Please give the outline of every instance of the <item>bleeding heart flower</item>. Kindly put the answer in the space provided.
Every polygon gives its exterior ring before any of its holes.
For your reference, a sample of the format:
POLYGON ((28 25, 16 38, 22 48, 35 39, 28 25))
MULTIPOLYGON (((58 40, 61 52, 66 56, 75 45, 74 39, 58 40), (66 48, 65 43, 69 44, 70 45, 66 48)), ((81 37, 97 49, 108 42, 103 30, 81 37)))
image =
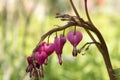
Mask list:
POLYGON ((48 56, 52 54, 54 51, 54 44, 52 43, 47 44, 46 42, 42 42, 42 44, 37 48, 35 52, 37 52, 41 53, 42 51, 46 52, 46 53, 48 56))
POLYGON ((30 57, 27 57, 27 61, 29 65, 27 66, 26 71, 26 72, 30 72, 29 76, 32 77, 32 72, 34 68, 33 64, 33 60, 32 57, 28 56, 30 57))
POLYGON ((69 32, 67 36, 68 39, 73 46, 76 47, 82 39, 83 38, 82 33, 78 32, 74 33, 76 32, 69 32))
POLYGON ((60 66, 62 64, 62 60, 61 56, 63 47, 66 42, 66 37, 64 37, 61 33, 60 38, 55 37, 54 44, 54 48, 56 53, 58 57, 59 62, 60 66))
POLYGON ((61 54, 62 52, 61 48, 60 39, 56 37, 55 36, 54 45, 55 51, 57 54, 61 54))
POLYGON ((69 41, 73 46, 73 51, 72 52, 73 56, 77 56, 77 51, 76 47, 82 39, 83 38, 82 33, 78 32, 69 32, 67 36, 67 37, 69 41))
POLYGON ((45 51, 48 56, 52 54, 54 51, 54 44, 52 43, 46 44, 48 43, 44 43, 43 48, 44 46, 44 50, 42 51, 45 51))
POLYGON ((34 58, 40 66, 41 65, 42 65, 47 57, 48 57, 46 53, 47 52, 41 51, 41 53, 37 52, 34 53, 34 58))
MULTIPOLYGON (((42 51, 46 52, 47 56, 51 55, 54 51, 54 44, 52 43, 46 44, 48 43, 43 42, 45 43, 41 46, 41 51, 42 51)), ((48 61, 47 57, 44 62, 45 65, 47 65, 48 61)))
POLYGON ((39 62, 39 64, 42 64, 43 62, 44 61, 45 64, 47 64, 47 62, 48 60, 47 60, 47 57, 52 54, 54 52, 54 44, 53 43, 50 43, 48 44, 46 42, 42 42, 42 44, 34 51, 35 54, 34 54, 38 62, 39 62), (43 57, 40 57, 40 56, 43 56, 43 57), (39 57, 38 59, 37 57, 39 57), (38 53, 40 53, 38 54, 38 53), (37 52, 37 53, 36 52, 37 52), (44 54, 43 54, 44 53, 44 54), (40 61, 41 60, 41 61, 40 61))
POLYGON ((28 56, 30 57, 27 57, 27 61, 29 65, 32 64, 33 64, 33 62, 32 57, 28 56))

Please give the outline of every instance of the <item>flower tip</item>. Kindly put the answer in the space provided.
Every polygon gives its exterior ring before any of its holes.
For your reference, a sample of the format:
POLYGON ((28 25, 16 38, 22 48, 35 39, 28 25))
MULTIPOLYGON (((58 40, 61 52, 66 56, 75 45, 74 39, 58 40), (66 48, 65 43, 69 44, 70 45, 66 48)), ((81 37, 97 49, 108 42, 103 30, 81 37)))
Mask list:
POLYGON ((26 68, 26 72, 31 72, 33 69, 33 65, 32 64, 30 65, 26 68))
POLYGON ((76 47, 74 47, 72 53, 72 54, 75 58, 77 56, 77 52, 76 47))
POLYGON ((59 61, 59 64, 62 65, 62 61, 59 61))
POLYGON ((59 64, 62 65, 62 59, 61 55, 58 55, 59 64))
POLYGON ((29 71, 28 69, 29 65, 26 69, 27 74, 29 71))
POLYGON ((40 72, 40 77, 43 78, 44 78, 44 74, 41 70, 40 72))
POLYGON ((43 66, 40 66, 39 73, 40 77, 44 78, 44 73, 43 66))
POLYGON ((44 62, 44 65, 47 65, 48 63, 48 58, 46 58, 44 62))
POLYGON ((30 57, 27 57, 27 61, 29 65, 33 63, 32 57, 28 56, 30 57))

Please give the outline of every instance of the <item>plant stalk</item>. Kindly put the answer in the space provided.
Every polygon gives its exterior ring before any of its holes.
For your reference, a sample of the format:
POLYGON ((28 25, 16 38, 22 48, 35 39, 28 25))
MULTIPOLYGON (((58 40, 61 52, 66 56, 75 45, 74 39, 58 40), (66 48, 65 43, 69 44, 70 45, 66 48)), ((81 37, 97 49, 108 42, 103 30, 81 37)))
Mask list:
MULTIPOLYGON (((116 80, 114 74, 114 73, 110 59, 108 49, 106 45, 105 41, 98 29, 94 26, 89 16, 87 6, 87 0, 85 0, 85 8, 87 17, 90 23, 91 24, 87 23, 87 25, 93 28, 93 31, 97 36, 100 41, 101 45, 101 47, 98 47, 100 46, 96 44, 96 46, 101 53, 104 59, 105 64, 110 78, 110 80, 116 80)), ((83 23, 82 22, 84 21, 81 21, 81 19, 74 5, 72 0, 70 0, 70 2, 74 11, 78 18, 80 22, 80 23, 77 24, 83 23)), ((85 30, 93 41, 96 42, 96 41, 92 35, 89 31, 88 29, 84 28, 85 30)))

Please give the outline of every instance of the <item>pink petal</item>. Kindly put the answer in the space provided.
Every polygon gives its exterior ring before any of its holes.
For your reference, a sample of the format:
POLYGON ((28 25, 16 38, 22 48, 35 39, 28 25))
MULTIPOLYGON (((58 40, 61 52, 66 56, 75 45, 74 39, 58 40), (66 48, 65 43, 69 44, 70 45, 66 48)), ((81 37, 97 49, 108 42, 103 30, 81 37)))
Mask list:
POLYGON ((43 66, 41 64, 39 71, 39 73, 40 77, 44 77, 44 73, 43 66))
POLYGON ((40 52, 44 50, 44 47, 43 47, 45 43, 46 42, 42 42, 41 45, 38 46, 34 51, 35 52, 37 52, 42 53, 40 52))
POLYGON ((60 39, 56 37, 54 41, 54 47, 55 51, 57 54, 61 54, 62 52, 61 48, 60 39))
POLYGON ((46 53, 48 56, 52 54, 54 51, 54 44, 53 43, 47 44, 45 42, 44 47, 44 49, 46 53))
POLYGON ((74 35, 74 32, 69 32, 67 36, 68 39, 73 46, 77 46, 82 39, 83 36, 82 35, 80 32, 76 32, 74 35))
POLYGON ((29 65, 32 64, 33 64, 33 62, 32 57, 29 56, 28 58, 27 56, 27 60, 29 65))
POLYGON ((76 40, 75 38, 76 42, 75 40, 76 44, 77 45, 78 45, 80 41, 81 41, 83 37, 81 32, 76 32, 76 38, 75 36, 76 40))
POLYGON ((62 57, 60 53, 58 56, 58 58, 59 64, 62 65, 62 57))
POLYGON ((59 63, 61 66, 62 64, 62 58, 61 54, 62 56, 62 51, 63 47, 66 42, 66 37, 64 37, 61 33, 60 38, 58 38, 56 37, 54 41, 54 45, 55 51, 58 57, 59 63))
POLYGON ((66 42, 66 37, 61 34, 60 37, 60 41, 62 46, 64 46, 64 45, 66 42))
POLYGON ((43 64, 46 58, 47 58, 47 54, 43 51, 41 53, 37 52, 35 52, 34 57, 37 62, 39 65, 43 64))

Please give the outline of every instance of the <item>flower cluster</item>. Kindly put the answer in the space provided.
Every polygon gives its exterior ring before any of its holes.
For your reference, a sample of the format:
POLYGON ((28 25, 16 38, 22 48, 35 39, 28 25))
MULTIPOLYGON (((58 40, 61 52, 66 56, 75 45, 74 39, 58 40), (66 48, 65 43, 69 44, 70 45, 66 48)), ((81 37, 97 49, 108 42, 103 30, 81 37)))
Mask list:
MULTIPOLYGON (((84 0, 85 4, 85 10, 88 21, 86 21, 80 17, 80 16, 72 0, 69 0, 72 7, 76 15, 77 16, 72 16, 68 14, 62 14, 58 13, 56 14, 56 18, 58 18, 62 20, 63 21, 68 21, 66 22, 68 23, 63 26, 57 27, 59 28, 54 28, 46 33, 42 36, 40 41, 39 43, 34 50, 32 56, 30 56, 27 58, 28 64, 28 68, 27 66, 26 72, 29 72, 30 77, 34 76, 34 80, 39 80, 39 74, 42 77, 44 77, 43 64, 47 65, 48 61, 48 56, 49 56, 54 52, 55 52, 58 58, 58 61, 61 66, 62 64, 62 51, 64 46, 66 42, 67 39, 73 47, 72 55, 75 56, 77 56, 77 53, 79 53, 83 50, 85 49, 85 51, 89 49, 89 47, 91 44, 95 44, 98 49, 102 55, 104 59, 106 66, 110 79, 111 80, 116 80, 116 76, 115 78, 114 73, 109 56, 109 53, 105 42, 103 37, 99 31, 94 25, 90 18, 87 6, 87 0, 84 0), (68 36, 64 36, 62 33, 59 38, 56 34, 56 36, 54 40, 54 43, 49 43, 49 40, 48 43, 44 42, 44 40, 48 35, 48 40, 50 36, 50 35, 55 32, 64 30, 65 32, 65 29, 71 27, 71 26, 75 26, 75 27, 74 31, 70 31, 67 35, 68 36), (82 39, 83 37, 81 32, 76 31, 76 27, 80 27, 84 28, 87 33, 92 40, 94 42, 88 42, 79 49, 77 49, 77 46, 82 39), (99 41, 99 42, 94 38, 91 32, 91 31, 96 35, 99 41)), ((99 2, 103 2, 105 0, 98 0, 99 2)))
POLYGON ((81 32, 71 31, 67 34, 67 37, 62 34, 61 34, 59 38, 57 35, 54 39, 54 43, 49 43, 43 42, 37 47, 38 48, 34 50, 34 54, 30 57, 27 58, 28 64, 29 64, 26 70, 26 72, 29 72, 30 73, 30 77, 34 76, 35 78, 35 80, 38 80, 38 75, 41 75, 39 76, 44 77, 43 64, 46 64, 47 66, 48 60, 48 56, 49 56, 54 52, 55 52, 58 58, 58 61, 61 66, 62 64, 62 51, 64 46, 66 42, 67 39, 71 44, 73 46, 73 50, 72 52, 73 56, 77 56, 77 52, 78 54, 76 47, 82 39, 82 34, 81 32))

